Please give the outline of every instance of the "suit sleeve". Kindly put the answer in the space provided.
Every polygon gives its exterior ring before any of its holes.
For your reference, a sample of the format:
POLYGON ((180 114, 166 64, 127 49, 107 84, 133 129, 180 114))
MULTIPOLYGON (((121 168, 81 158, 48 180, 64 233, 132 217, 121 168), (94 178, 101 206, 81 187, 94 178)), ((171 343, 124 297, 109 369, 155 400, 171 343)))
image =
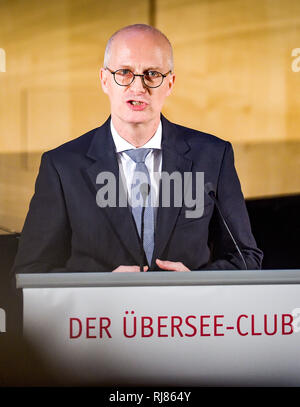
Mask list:
MULTIPOLYGON (((262 251, 258 249, 253 235, 251 229, 249 218, 239 180, 234 165, 234 156, 232 146, 227 141, 217 184, 216 195, 223 215, 244 257, 248 270, 261 269, 263 255, 262 251)), ((216 207, 215 207, 209 230, 209 243, 211 247, 211 262, 204 268, 209 270, 224 269, 245 269, 244 264, 229 235, 224 225, 216 207)))
POLYGON ((42 157, 38 176, 36 182, 34 195, 31 201, 29 209, 21 235, 18 251, 12 272, 15 273, 39 273, 52 271, 62 271, 70 254, 70 248, 71 230, 67 214, 63 191, 58 173, 53 164, 49 153, 44 153, 42 157))

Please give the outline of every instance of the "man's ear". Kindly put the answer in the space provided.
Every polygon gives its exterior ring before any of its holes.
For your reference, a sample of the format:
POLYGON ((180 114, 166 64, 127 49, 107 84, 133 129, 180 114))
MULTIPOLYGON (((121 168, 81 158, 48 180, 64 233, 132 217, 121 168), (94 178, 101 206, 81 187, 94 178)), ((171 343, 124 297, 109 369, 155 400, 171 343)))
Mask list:
POLYGON ((107 70, 106 70, 102 67, 99 72, 99 76, 102 88, 104 93, 108 93, 107 85, 107 81, 108 77, 107 74, 107 70))
POLYGON ((173 73, 169 75, 168 82, 168 88, 167 95, 168 97, 171 93, 175 82, 175 74, 173 73))

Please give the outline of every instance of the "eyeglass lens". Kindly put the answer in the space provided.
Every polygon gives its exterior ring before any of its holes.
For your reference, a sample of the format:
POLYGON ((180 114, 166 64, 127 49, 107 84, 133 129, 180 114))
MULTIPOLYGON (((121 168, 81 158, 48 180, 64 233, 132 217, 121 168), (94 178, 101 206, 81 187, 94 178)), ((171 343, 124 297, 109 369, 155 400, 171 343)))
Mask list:
MULTIPOLYGON (((126 86, 131 84, 133 82, 134 78, 134 73, 129 70, 120 69, 115 72, 115 79, 118 84, 122 86, 126 86)), ((162 74, 156 71, 146 71, 144 75, 144 81, 145 85, 151 87, 155 87, 159 86, 162 82, 163 78, 162 74)))

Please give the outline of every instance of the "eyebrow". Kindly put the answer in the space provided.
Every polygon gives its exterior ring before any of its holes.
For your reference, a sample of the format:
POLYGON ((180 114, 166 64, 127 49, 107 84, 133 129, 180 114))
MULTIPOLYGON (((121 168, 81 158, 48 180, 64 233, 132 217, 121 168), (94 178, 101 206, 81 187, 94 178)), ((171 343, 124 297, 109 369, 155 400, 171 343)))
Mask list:
MULTIPOLYGON (((145 68, 143 71, 143 72, 151 70, 159 71, 163 69, 159 67, 150 66, 150 67, 145 68)), ((131 65, 123 64, 122 66, 121 64, 119 69, 123 69, 123 68, 127 69, 131 69, 129 70, 134 71, 133 67, 131 65)))

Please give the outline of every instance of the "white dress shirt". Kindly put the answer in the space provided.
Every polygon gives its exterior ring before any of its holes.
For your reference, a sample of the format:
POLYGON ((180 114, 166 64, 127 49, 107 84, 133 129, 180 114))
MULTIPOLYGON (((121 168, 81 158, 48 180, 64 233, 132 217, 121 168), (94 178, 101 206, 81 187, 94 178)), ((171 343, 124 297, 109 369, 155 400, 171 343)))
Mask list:
MULTIPOLYGON (((151 185, 151 204, 157 209, 159 197, 159 183, 161 175, 162 161, 162 152, 161 148, 162 134, 162 125, 160 121, 157 129, 153 137, 145 144, 141 148, 155 149, 150 151, 145 160, 145 164, 149 172, 151 185)), ((130 149, 136 149, 136 147, 131 144, 118 134, 111 119, 110 125, 113 139, 116 149, 118 159, 119 169, 124 186, 126 184, 128 196, 130 196, 131 190, 131 186, 136 164, 124 151, 130 149)), ((157 211, 155 209, 155 217, 157 211)))

